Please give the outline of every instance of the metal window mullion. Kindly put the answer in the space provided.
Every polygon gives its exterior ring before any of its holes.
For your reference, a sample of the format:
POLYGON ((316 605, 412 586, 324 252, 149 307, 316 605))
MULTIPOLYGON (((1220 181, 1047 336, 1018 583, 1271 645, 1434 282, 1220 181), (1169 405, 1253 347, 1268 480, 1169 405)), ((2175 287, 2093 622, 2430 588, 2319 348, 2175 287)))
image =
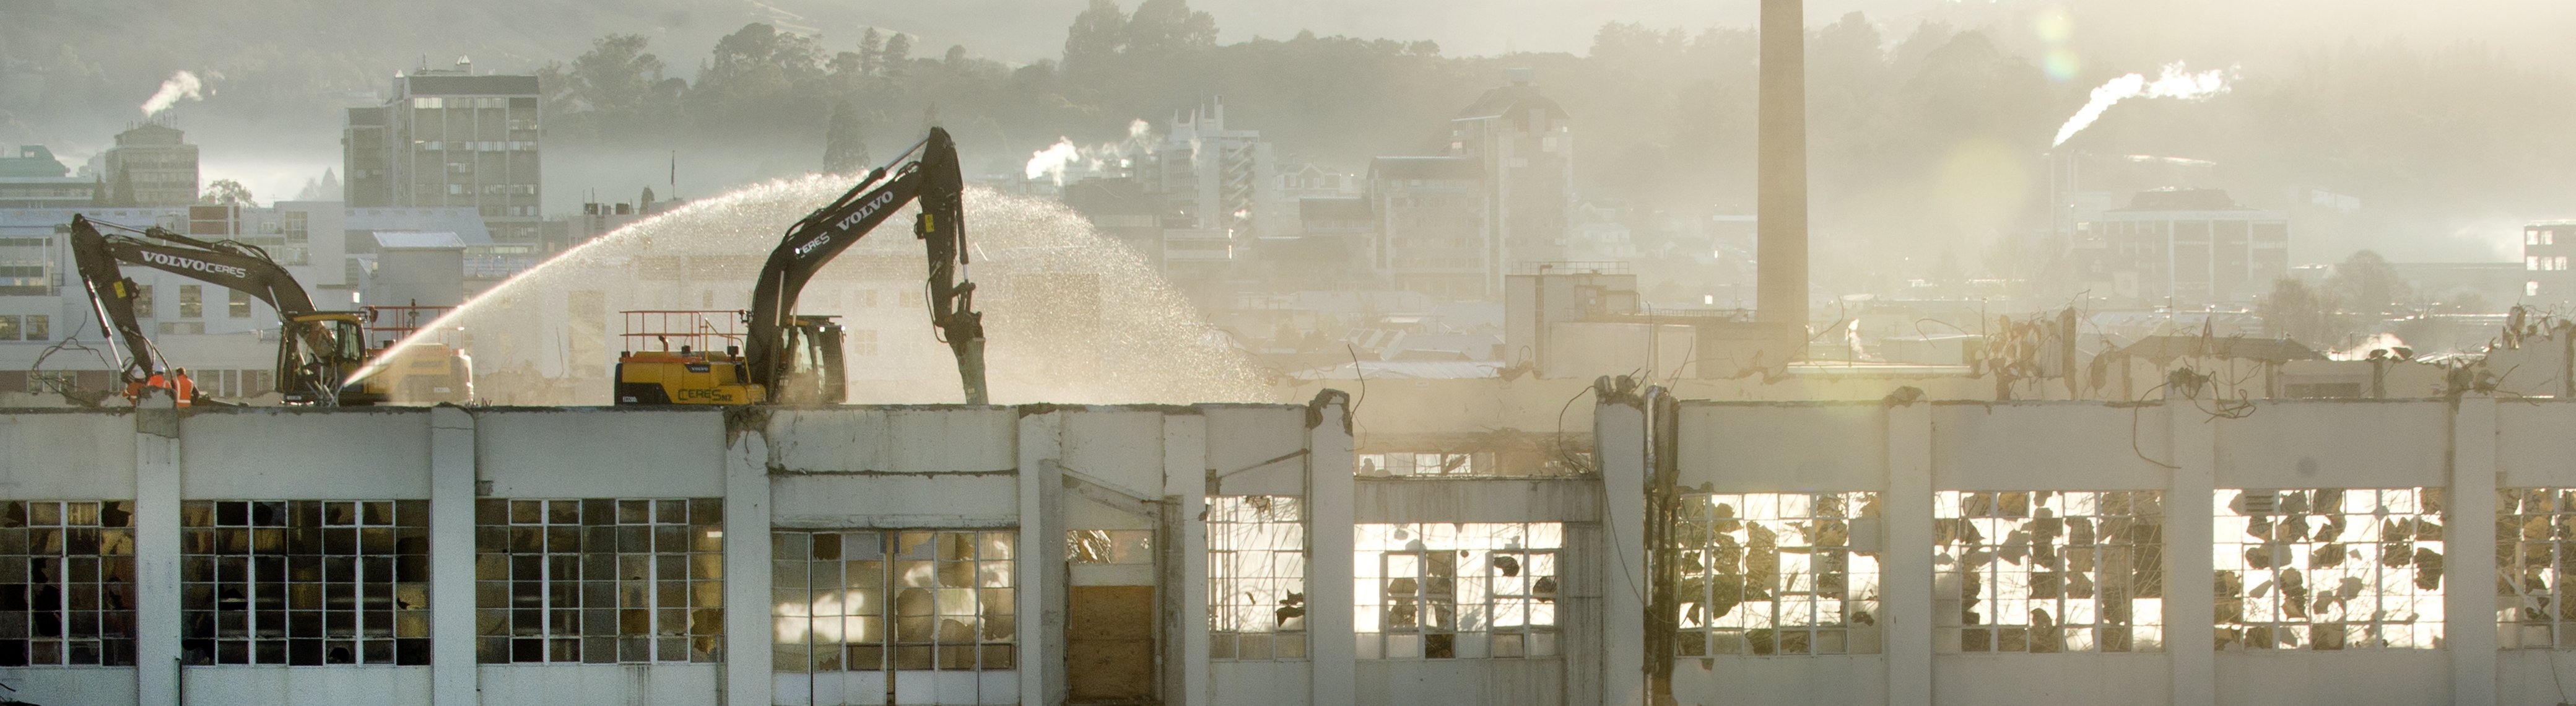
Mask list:
MULTIPOLYGON (((557 632, 558 611, 563 609, 554 599, 558 588, 552 565, 558 554, 568 556, 575 565, 576 576, 571 587, 577 604, 579 597, 580 581, 577 573, 581 570, 582 552, 561 553, 554 550, 552 544, 554 524, 551 518, 550 503, 541 530, 545 537, 547 551, 540 553, 544 558, 540 571, 540 639, 544 641, 542 659, 546 662, 556 662, 553 641, 567 638, 557 632)), ((582 533, 578 546, 586 550, 587 536, 577 521, 572 527, 573 532, 582 533)), ((575 630, 570 637, 579 646, 581 631, 575 630)), ((586 654, 568 661, 577 663, 586 661, 586 654)), ((580 607, 576 605, 572 610, 578 620, 580 607)), ((577 506, 581 505, 580 500, 574 500, 577 506)))

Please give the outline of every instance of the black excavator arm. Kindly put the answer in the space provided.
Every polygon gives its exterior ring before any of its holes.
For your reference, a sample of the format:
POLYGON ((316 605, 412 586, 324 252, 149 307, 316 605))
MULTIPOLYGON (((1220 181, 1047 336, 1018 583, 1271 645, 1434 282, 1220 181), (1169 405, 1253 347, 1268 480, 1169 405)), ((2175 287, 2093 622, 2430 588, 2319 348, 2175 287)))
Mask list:
POLYGON ((143 332, 135 314, 136 283, 122 274, 120 264, 133 264, 169 272, 244 293, 270 306, 281 318, 281 353, 278 374, 280 391, 306 400, 326 404, 335 399, 346 360, 321 365, 295 360, 298 349, 326 358, 346 358, 345 343, 335 329, 298 320, 315 313, 310 297, 288 271, 258 247, 229 240, 209 241, 193 238, 156 227, 137 229, 96 221, 75 214, 69 240, 76 267, 103 323, 122 341, 128 354, 124 372, 129 382, 140 382, 161 371, 157 352, 143 332), (101 233, 100 225, 145 236, 101 233))
MULTIPOLYGON (((964 247, 962 177, 954 142, 944 129, 932 128, 927 138, 899 156, 891 166, 878 168, 845 194, 791 226, 760 272, 748 321, 745 356, 753 382, 766 386, 771 401, 781 401, 784 381, 789 377, 793 343, 788 336, 801 324, 793 313, 800 293, 817 271, 906 205, 917 200, 921 206, 913 233, 925 243, 928 262, 928 302, 935 327, 957 360, 967 404, 986 404, 981 315, 972 306, 973 283, 964 276, 969 257, 964 247)), ((826 390, 838 391, 837 381, 826 381, 826 390)))

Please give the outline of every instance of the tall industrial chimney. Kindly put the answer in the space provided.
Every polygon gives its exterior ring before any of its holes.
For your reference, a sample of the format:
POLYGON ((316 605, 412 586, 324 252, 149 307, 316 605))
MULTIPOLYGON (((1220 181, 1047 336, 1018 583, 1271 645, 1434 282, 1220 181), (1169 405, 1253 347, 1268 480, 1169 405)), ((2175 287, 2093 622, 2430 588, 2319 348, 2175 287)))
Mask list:
POLYGON ((1757 183, 1758 318, 1762 323, 1786 326, 1802 332, 1808 321, 1809 266, 1806 127, 1803 58, 1803 0, 1762 0, 1761 8, 1757 183))

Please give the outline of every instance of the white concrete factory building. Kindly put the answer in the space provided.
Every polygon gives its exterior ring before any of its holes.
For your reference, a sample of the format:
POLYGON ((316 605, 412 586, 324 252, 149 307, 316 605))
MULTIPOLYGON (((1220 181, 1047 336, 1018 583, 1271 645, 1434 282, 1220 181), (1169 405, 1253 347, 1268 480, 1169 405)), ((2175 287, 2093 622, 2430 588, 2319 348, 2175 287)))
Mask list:
POLYGON ((1692 403, 1605 379, 1595 390, 1591 429, 1551 475, 1503 475, 1486 459, 1365 447, 1337 391, 1304 405, 749 408, 701 411, 571 408, 13 410, 0 417, 0 680, 33 704, 1429 704, 2558 703, 2558 658, 2576 640, 2562 582, 2576 539, 2576 403, 2477 396, 2424 400, 1949 403, 1901 393, 1873 403, 1692 403))

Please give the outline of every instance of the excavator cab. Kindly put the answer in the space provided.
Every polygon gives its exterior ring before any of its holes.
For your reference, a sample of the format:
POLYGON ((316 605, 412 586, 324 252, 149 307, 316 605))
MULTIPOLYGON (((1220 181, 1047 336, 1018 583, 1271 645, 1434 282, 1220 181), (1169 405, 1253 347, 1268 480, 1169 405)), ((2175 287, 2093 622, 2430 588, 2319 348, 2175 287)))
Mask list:
POLYGON ((798 314, 785 329, 788 350, 792 352, 791 370, 785 376, 774 400, 791 404, 840 404, 847 400, 847 379, 844 367, 844 349, 845 329, 831 316, 798 314))
POLYGON ((318 404, 335 401, 343 381, 363 367, 367 359, 359 316, 352 312, 309 312, 283 315, 278 369, 288 374, 283 383, 285 401, 290 404, 318 404))

